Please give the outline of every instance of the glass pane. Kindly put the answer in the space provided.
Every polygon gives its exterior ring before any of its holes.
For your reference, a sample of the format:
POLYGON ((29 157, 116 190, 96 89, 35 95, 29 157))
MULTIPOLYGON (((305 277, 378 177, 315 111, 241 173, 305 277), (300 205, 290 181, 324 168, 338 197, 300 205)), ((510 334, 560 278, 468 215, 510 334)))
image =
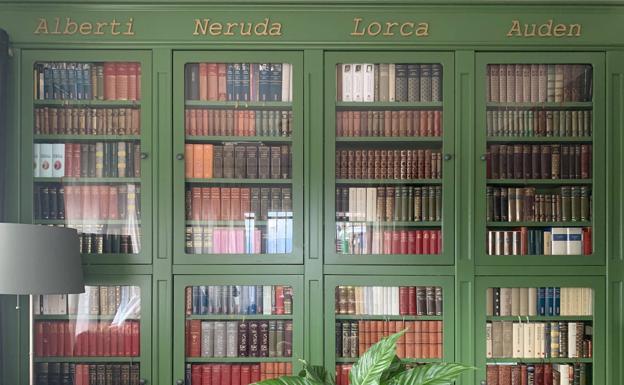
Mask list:
POLYGON ((487 159, 486 174, 487 180, 487 254, 494 255, 592 255, 592 89, 592 66, 585 64, 489 64, 487 68, 487 105, 486 109, 487 159))
POLYGON ((79 63, 73 62, 35 63, 34 72, 35 89, 34 126, 34 190, 33 213, 34 223, 75 228, 80 234, 81 252, 85 254, 138 254, 141 249, 141 124, 140 120, 141 68, 139 63, 129 62, 79 63))
POLYGON ((336 216, 336 253, 343 254, 440 254, 442 250, 441 220, 442 216, 442 68, 442 64, 390 64, 356 63, 337 65, 336 141, 335 166, 336 190, 335 202, 336 216))
POLYGON ((185 151, 185 206, 186 225, 185 234, 187 254, 291 254, 293 249, 292 136, 293 130, 292 103, 292 65, 287 63, 192 63, 185 66, 186 88, 185 131, 186 138, 185 151))

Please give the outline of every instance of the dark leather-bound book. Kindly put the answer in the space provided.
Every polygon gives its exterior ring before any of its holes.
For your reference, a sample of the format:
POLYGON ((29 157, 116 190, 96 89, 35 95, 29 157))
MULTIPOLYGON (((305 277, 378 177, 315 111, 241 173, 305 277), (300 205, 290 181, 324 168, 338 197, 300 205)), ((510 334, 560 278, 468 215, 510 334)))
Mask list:
POLYGON ((268 218, 268 214, 270 202, 270 198, 271 190, 270 188, 261 188, 260 191, 260 215, 259 220, 267 220, 268 218))
POLYGON ((291 147, 287 145, 281 145, 281 174, 282 179, 287 179, 291 177, 291 160, 292 162, 291 155, 291 147))
POLYGON ((258 343, 259 357, 269 357, 269 321, 258 321, 258 343))
POLYGON ((524 164, 523 159, 523 145, 513 145, 513 170, 514 172, 513 177, 516 179, 522 179, 524 174, 524 170, 523 168, 524 164))
POLYGON ((270 147, 262 145, 258 147, 258 178, 263 179, 269 179, 271 176, 271 155, 270 151, 271 151, 270 147))
POLYGON ((559 179, 561 178, 560 171, 560 145, 556 144, 555 144, 551 146, 551 159, 550 164, 551 168, 550 175, 550 179, 559 179))
POLYGON ((234 146, 234 177, 238 179, 243 179, 247 178, 247 167, 246 150, 246 146, 240 145, 234 146))
POLYGON ((499 145, 491 145, 488 149, 486 155, 486 177, 493 179, 500 179, 499 166, 499 145))
POLYGON ((417 286, 416 289, 416 315, 426 315, 427 305, 426 291, 426 287, 422 286, 417 286))
POLYGON ((230 143, 226 143, 223 147, 223 178, 235 178, 235 148, 234 144, 230 143))
POLYGON ((223 155, 224 147, 219 145, 215 145, 213 148, 213 177, 216 178, 223 178, 223 155))
POLYGON ((283 352, 283 356, 288 357, 292 357, 292 349, 293 329, 293 325, 292 321, 288 320, 284 321, 284 333, 283 352))
POLYGON ((592 152, 592 145, 583 144, 581 145, 580 158, 581 167, 580 168, 580 177, 584 179, 591 178, 592 152))
POLYGON ((499 167, 498 172, 499 176, 501 179, 505 179, 509 177, 509 175, 507 175, 508 166, 507 165, 508 160, 507 157, 507 145, 500 145, 499 148, 499 167))
POLYGON ((487 365, 486 368, 486 373, 487 385, 501 385, 499 382, 499 378, 498 367, 497 365, 487 365))
POLYGON ((261 217, 260 194, 260 188, 251 188, 250 191, 250 207, 249 212, 254 215, 253 216, 254 219, 259 220, 261 217))
POLYGON ((511 385, 511 373, 512 367, 509 365, 498 365, 498 377, 499 385, 511 385))

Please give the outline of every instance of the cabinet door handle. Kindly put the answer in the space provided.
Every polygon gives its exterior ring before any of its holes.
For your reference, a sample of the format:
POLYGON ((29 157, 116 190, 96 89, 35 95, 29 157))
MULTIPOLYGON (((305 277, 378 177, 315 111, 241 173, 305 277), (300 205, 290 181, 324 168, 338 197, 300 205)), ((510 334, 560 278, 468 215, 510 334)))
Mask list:
POLYGON ((180 379, 176 380, 176 385, 184 385, 184 380, 180 379))
POLYGON ((141 155, 141 159, 147 159, 148 157, 148 153, 144 152, 142 152, 141 155))
POLYGON ((480 156, 480 160, 482 161, 486 161, 486 159, 487 159, 485 154, 484 154, 480 156))
POLYGON ((139 380, 139 385, 146 385, 147 381, 146 379, 142 378, 140 379, 139 380))
POLYGON ((180 153, 179 152, 176 156, 176 159, 179 160, 183 160, 184 158, 184 154, 180 153))
POLYGON ((452 155, 447 153, 448 154, 444 154, 444 160, 447 161, 451 160, 452 159, 452 155))

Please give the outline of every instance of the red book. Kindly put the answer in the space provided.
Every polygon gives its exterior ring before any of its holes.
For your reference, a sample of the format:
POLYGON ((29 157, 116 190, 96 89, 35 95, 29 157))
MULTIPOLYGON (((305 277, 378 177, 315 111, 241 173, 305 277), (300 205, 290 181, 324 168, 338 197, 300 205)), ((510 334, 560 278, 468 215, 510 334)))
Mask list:
POLYGON ((423 230, 416 230, 416 243, 415 254, 423 254, 423 230))
POLYGON ((211 385, 220 385, 221 383, 221 365, 217 364, 213 364, 215 365, 212 365, 211 374, 211 385))
POLYGON ((119 354, 118 342, 119 338, 119 328, 117 324, 111 324, 110 327, 110 352, 111 356, 118 356, 119 354))
POLYGON ((202 144, 203 160, 204 163, 203 168, 203 178, 213 178, 213 156, 214 158, 213 149, 213 144, 202 144))
POLYGON ((138 321, 130 321, 132 330, 131 340, 132 338, 131 350, 132 356, 139 356, 140 354, 140 322, 138 321))
POLYGON ((438 230, 430 230, 430 247, 429 249, 431 254, 439 254, 438 245, 438 230))
POLYGON ((230 380, 231 382, 231 366, 228 364, 220 364, 221 376, 221 380, 220 384, 223 385, 231 385, 230 380))
POLYGON ((64 347, 65 355, 70 357, 74 355, 74 343, 75 323, 71 322, 65 322, 64 326, 65 332, 65 336, 64 347))
POLYGON ((241 210, 241 202, 240 200, 241 196, 240 187, 232 187, 230 191, 231 191, 230 210, 230 218, 233 220, 242 220, 243 218, 241 210))
POLYGON ((131 321, 125 321, 123 324, 124 331, 123 336, 124 334, 124 356, 131 356, 132 354, 132 326, 131 321))
POLYGON ((75 367, 75 378, 74 385, 88 385, 83 382, 83 366, 85 365, 80 364, 76 364, 75 367))
POLYGON ((545 370, 544 369, 544 365, 540 364, 536 364, 535 366, 535 370, 534 379, 535 377, 534 385, 545 385, 544 380, 544 374, 545 370))
POLYGON ((194 145, 192 144, 185 144, 185 152, 184 156, 185 162, 185 177, 188 178, 193 178, 193 164, 194 166, 193 149, 194 145))
POLYGON ((201 220, 209 220, 210 218, 211 206, 210 187, 204 187, 200 188, 192 187, 193 195, 193 203, 192 205, 194 213, 195 209, 195 198, 194 194, 196 189, 201 189, 201 207, 200 205, 201 211, 201 220))
POLYGON ((199 63, 199 100, 205 101, 208 100, 208 92, 209 88, 208 79, 208 63, 199 63))
POLYGON ((544 367, 544 385, 553 385, 553 368, 551 364, 545 364, 544 367))
POLYGON ((276 306, 274 315, 275 314, 280 315, 284 314, 284 294, 283 287, 281 286, 275 286, 275 306, 276 306))
POLYGON ((234 364, 232 365, 231 366, 231 384, 234 385, 240 385, 241 381, 241 364, 234 364))
POLYGON ((593 228, 589 227, 583 229, 582 239, 583 247, 583 254, 586 255, 591 255, 593 251, 592 244, 592 229, 593 228))
POLYGON ((125 336, 125 331, 124 324, 123 322, 117 325, 117 356, 125 356, 126 349, 125 346, 126 341, 125 336))
POLYGON ((212 369, 212 365, 208 364, 205 364, 201 365, 201 385, 211 385, 212 383, 212 372, 211 374, 212 369))
POLYGON ((349 374, 351 367, 351 365, 342 365, 341 370, 340 376, 342 385, 348 385, 349 383, 349 374))
POLYGON ((408 288, 408 314, 411 315, 416 315, 416 288, 415 286, 411 286, 409 287, 408 288))
POLYGON ((128 69, 128 100, 137 100, 137 74, 139 63, 127 63, 128 69))
POLYGON ((218 187, 212 187, 210 197, 211 195, 211 203, 210 207, 211 207, 209 214, 209 218, 207 219, 214 220, 221 220, 221 202, 220 204, 221 189, 218 187))
POLYGON ((431 254, 430 245, 431 231, 429 230, 422 230, 423 234, 422 243, 423 247, 422 248, 422 254, 431 254))
POLYGON ((269 370, 268 365, 273 363, 260 363, 260 380, 263 381, 270 377, 268 377, 268 374, 269 370))
POLYGON ((35 323, 35 356, 38 357, 43 357, 44 355, 44 322, 39 321, 35 323))
POLYGON ((103 322, 99 324, 101 325, 101 331, 103 338, 103 342, 102 355, 105 356, 110 356, 111 354, 111 334, 110 325, 103 322))
POLYGON ((528 228, 526 227, 521 227, 520 229, 521 255, 527 255, 528 253, 528 228))
MULTIPOLYGON (((188 132, 189 130, 189 135, 194 136, 198 135, 197 126, 197 111, 196 109, 192 109, 190 110, 189 111, 189 125, 188 132)), ((194 149, 197 145, 193 145, 194 149)))
POLYGON ((191 383, 194 384, 201 384, 202 376, 202 370, 201 365, 200 365, 195 364, 191 365, 191 383))
POLYGON ((98 323, 95 321, 89 321, 88 339, 87 348, 82 351, 89 356, 97 356, 97 341, 98 323))
POLYGON ((255 382, 253 383, 260 381, 260 365, 258 364, 253 364, 251 368, 251 382, 255 382))
POLYGON ((384 230, 383 233, 383 254, 392 254, 392 231, 388 230, 384 230))
POLYGON ((201 320, 190 320, 190 331, 189 340, 190 348, 188 356, 191 357, 201 357, 201 320))
POLYGON ((240 378, 240 385, 247 385, 251 383, 251 370, 250 365, 246 364, 242 364, 244 365, 241 365, 240 378))
POLYGON ((108 219, 119 219, 118 204, 118 191, 116 186, 110 186, 109 189, 109 196, 108 215, 108 219))
POLYGON ((227 73, 227 68, 225 63, 217 63, 217 74, 218 80, 217 78, 218 89, 217 87, 218 93, 218 100, 223 101, 227 100, 227 81, 226 77, 227 73))
MULTIPOLYGON (((520 367, 520 385, 528 385, 528 374, 527 365, 525 364, 521 364, 520 367)), ((562 376, 566 374, 562 373, 562 376)))
POLYGON ((116 91, 115 100, 128 100, 128 63, 124 62, 116 62, 115 93, 116 91))
POLYGON ((104 346, 104 323, 102 322, 96 322, 96 327, 95 331, 96 335, 96 356, 103 356, 104 346))
POLYGON ((82 379, 84 385, 90 385, 89 376, 89 365, 85 364, 81 366, 83 366, 82 379))
POLYGON ((141 100, 141 65, 140 63, 136 63, 135 66, 137 70, 136 84, 137 94, 137 100, 141 100))
POLYGON ((409 291, 408 287, 402 286, 400 287, 399 288, 399 309, 400 315, 405 315, 409 314, 409 291))
POLYGON ((437 110, 435 111, 434 112, 434 136, 438 137, 442 135, 442 111, 438 110, 437 110))
POLYGON ((207 63, 207 96, 208 100, 215 101, 218 99, 219 90, 218 73, 218 63, 207 63))
POLYGON ((408 239, 408 245, 407 254, 415 254, 416 250, 416 231, 414 230, 410 230, 407 235, 408 239))
POLYGON ((408 252, 408 231, 406 230, 401 230, 399 231, 400 237, 400 249, 399 253, 402 254, 407 254, 408 252))
POLYGON ((112 62, 107 62, 103 64, 104 86, 104 96, 103 94, 105 100, 116 100, 116 64, 112 62))
POLYGON ((190 349, 191 345, 190 334, 190 320, 186 320, 185 323, 185 354, 186 358, 191 356, 190 349))
POLYGON ((232 219, 231 214, 231 188, 228 188, 224 187, 222 188, 221 189, 221 219, 224 220, 230 220, 232 219))
POLYGON ((84 344, 83 340, 85 336, 84 331, 80 331, 76 330, 75 333, 74 355, 75 356, 83 356, 83 352, 82 348, 84 344))
POLYGON ((394 230, 390 233, 392 233, 392 239, 391 254, 399 254, 401 249, 400 238, 400 233, 398 230, 394 230))
POLYGON ((204 178, 204 161, 203 156, 204 158, 203 146, 200 144, 194 144, 193 147, 193 178, 204 178))
POLYGON ((198 220, 202 219, 202 210, 203 212, 202 205, 203 201, 202 192, 202 187, 191 187, 191 217, 190 219, 194 220, 198 220))

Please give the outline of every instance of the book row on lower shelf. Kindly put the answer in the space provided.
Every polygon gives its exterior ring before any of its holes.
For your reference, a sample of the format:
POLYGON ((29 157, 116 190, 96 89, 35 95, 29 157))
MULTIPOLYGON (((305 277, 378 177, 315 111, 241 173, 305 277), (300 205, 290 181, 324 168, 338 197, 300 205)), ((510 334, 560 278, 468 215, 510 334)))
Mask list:
POLYGON ((491 179, 587 179, 592 178, 592 145, 588 144, 569 145, 549 144, 533 144, 504 145, 490 144, 487 151, 486 178, 491 179))
POLYGON ((60 62, 41 62, 34 65, 35 100, 141 100, 141 64, 136 62, 114 62, 92 63, 60 62))
POLYGON ((592 227, 553 227, 542 229, 530 229, 526 227, 521 227, 516 229, 498 230, 488 230, 487 235, 486 247, 488 255, 591 255, 593 251, 592 240, 592 227))
POLYGON ((105 364, 85 363, 39 362, 35 364, 35 371, 34 375, 36 385, 140 385, 140 365, 137 363, 123 364, 125 363, 109 363, 105 364))
POLYGON ((405 286, 397 287, 369 286, 337 286, 335 290, 335 313, 349 315, 406 315, 429 316, 441 316, 443 312, 443 301, 442 288, 433 286, 405 286))
POLYGON ((589 288, 551 287, 495 287, 486 289, 486 316, 591 316, 593 312, 593 290, 589 288))
POLYGON ((291 177, 292 149, 290 145, 274 146, 266 146, 262 144, 254 144, 236 145, 232 143, 226 143, 222 145, 204 144, 185 144, 185 172, 186 178, 202 178, 206 179, 215 178, 261 179, 287 179, 291 177))
POLYGON ((139 318, 141 309, 141 295, 139 286, 124 286, 120 285, 112 286, 96 286, 86 285, 84 293, 78 294, 46 295, 33 295, 33 315, 90 315, 94 316, 103 315, 114 316, 118 314, 123 314, 123 318, 139 318))
POLYGON ((293 220, 282 212, 278 212, 276 216, 272 216, 266 221, 266 225, 255 225, 254 220, 246 221, 243 227, 237 225, 213 226, 200 225, 186 226, 185 231, 185 254, 285 254, 292 253, 293 247, 293 220))
POLYGON ((291 137, 294 128, 292 110, 272 110, 262 109, 252 110, 213 109, 209 108, 203 109, 187 108, 185 111, 185 134, 188 136, 231 136, 243 141, 245 136, 258 136, 267 137, 267 141, 272 137, 291 137))
POLYGON ((34 177, 76 177, 93 177, 97 178, 108 177, 115 178, 140 177, 141 167, 141 150, 140 143, 119 141, 117 142, 73 143, 35 143, 33 156, 34 172, 34 177))
POLYGON ((369 225, 357 222, 336 222, 336 252, 340 254, 347 254, 366 255, 370 254, 399 255, 436 255, 442 253, 442 231, 437 229, 425 230, 409 230, 405 229, 397 230, 386 230, 380 229, 376 224, 369 225))
POLYGON ((592 110, 582 109, 563 110, 535 108, 531 109, 521 108, 508 108, 503 109, 487 109, 486 114, 486 132, 488 137, 542 137, 585 138, 589 139, 592 135, 592 110))
POLYGON ((56 107, 35 107, 34 112, 34 135, 83 135, 87 136, 108 135, 139 135, 141 128, 140 108, 125 108, 117 107, 113 108, 93 107, 60 106, 56 107))
POLYGON ((588 363, 572 363, 568 364, 488 364, 486 368, 487 385, 512 385, 516 384, 537 385, 592 385, 592 365, 588 363))
POLYGON ((442 122, 442 110, 336 110, 336 137, 378 137, 382 138, 391 137, 441 137, 443 129, 442 122))
POLYGON ((242 357, 292 357, 292 349, 293 327, 292 321, 286 320, 242 321, 214 321, 186 320, 186 357, 207 357, 222 358, 227 357, 231 358, 242 357))
POLYGON ((123 320, 123 314, 120 321, 96 321, 83 319, 54 321, 36 321, 34 327, 34 352, 36 357, 111 357, 122 356, 127 357, 140 355, 140 321, 123 320))
POLYGON ((591 221, 592 196, 590 186, 563 186, 549 191, 536 193, 536 187, 497 187, 487 186, 486 191, 487 206, 486 221, 500 221, 504 222, 525 221, 547 222, 556 221, 591 221))
POLYGON ((402 180, 417 179, 440 179, 442 175, 442 154, 438 150, 426 149, 411 150, 405 149, 401 150, 383 149, 344 149, 336 151, 336 179, 398 179, 402 180))
POLYGON ((292 363, 280 362, 261 362, 263 363, 247 364, 186 364, 185 375, 185 385, 247 385, 268 379, 280 377, 281 376, 292 375, 292 363))
POLYGON ((272 285, 235 285, 207 286, 190 286, 185 289, 185 311, 187 316, 215 314, 228 315, 291 315, 293 308, 293 290, 291 286, 272 285))
POLYGON ((185 192, 186 204, 186 219, 197 221, 232 221, 255 220, 266 221, 276 217, 277 212, 283 212, 282 217, 289 218, 293 217, 292 200, 292 188, 266 187, 259 188, 219 187, 187 187, 185 192))
POLYGON ((373 320, 369 321, 337 321, 335 330, 336 336, 336 357, 343 358, 356 358, 361 356, 374 344, 391 334, 407 329, 404 335, 398 340, 396 353, 399 358, 442 358, 442 321, 390 321, 373 320))
POLYGON ((336 187, 336 221, 362 222, 391 222, 395 221, 408 222, 442 221, 442 186, 393 186, 363 187, 336 187))
POLYGON ((486 357, 492 358, 592 358, 592 326, 590 322, 529 322, 495 321, 486 323, 486 357))
POLYGON ((57 183, 54 184, 35 184, 34 189, 34 196, 33 219, 54 219, 70 221, 91 220, 127 220, 129 225, 137 225, 132 221, 139 221, 141 213, 141 194, 140 185, 131 183, 110 185, 104 184, 76 185, 65 185, 57 183))

